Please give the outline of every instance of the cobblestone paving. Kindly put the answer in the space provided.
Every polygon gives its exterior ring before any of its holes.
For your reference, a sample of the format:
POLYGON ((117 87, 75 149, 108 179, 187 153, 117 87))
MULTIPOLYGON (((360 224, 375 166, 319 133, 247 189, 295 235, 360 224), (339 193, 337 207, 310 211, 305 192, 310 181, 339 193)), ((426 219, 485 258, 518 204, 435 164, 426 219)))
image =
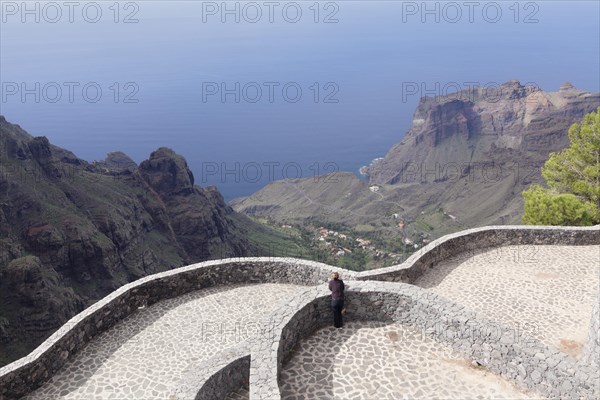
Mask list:
POLYGON ((248 388, 243 387, 235 391, 231 392, 226 396, 225 400, 248 400, 250 396, 248 388))
POLYGON ((548 345, 554 346, 575 357, 579 356, 588 331, 593 305, 598 295, 600 256, 600 246, 569 246, 521 245, 503 247, 463 254, 444 261, 436 265, 414 283, 419 286, 429 289, 451 300, 464 305, 496 321, 525 329, 548 345))
POLYGON ((253 338, 261 327, 260 323, 281 301, 285 301, 307 287, 303 286, 276 284, 259 284, 209 288, 157 303, 131 315, 108 331, 101 334, 80 351, 70 362, 45 385, 25 398, 44 400, 60 398, 71 399, 168 399, 177 383, 190 368, 226 348, 253 338))
POLYGON ((281 377, 282 398, 286 400, 313 399, 359 399, 363 400, 438 399, 531 399, 536 397, 520 391, 501 378, 479 367, 475 367, 441 343, 435 341, 416 330, 397 324, 366 322, 347 322, 341 330, 329 327, 320 330, 300 342, 289 361, 284 366, 281 377))

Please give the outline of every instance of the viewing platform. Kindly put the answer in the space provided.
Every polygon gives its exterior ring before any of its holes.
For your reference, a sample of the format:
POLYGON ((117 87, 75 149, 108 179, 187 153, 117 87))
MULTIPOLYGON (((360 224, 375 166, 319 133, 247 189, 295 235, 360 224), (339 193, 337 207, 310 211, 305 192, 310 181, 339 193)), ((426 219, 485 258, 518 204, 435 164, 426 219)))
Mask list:
POLYGON ((310 261, 280 258, 245 258, 209 261, 153 275, 124 286, 77 315, 29 355, 0 369, 0 399, 210 399, 290 399, 313 398, 325 399, 506 398, 598 397, 599 310, 600 227, 584 228, 516 227, 487 227, 461 232, 436 240, 398 266, 358 273, 310 261), (343 329, 333 329, 327 280, 331 271, 339 272, 346 285, 346 315, 343 329))

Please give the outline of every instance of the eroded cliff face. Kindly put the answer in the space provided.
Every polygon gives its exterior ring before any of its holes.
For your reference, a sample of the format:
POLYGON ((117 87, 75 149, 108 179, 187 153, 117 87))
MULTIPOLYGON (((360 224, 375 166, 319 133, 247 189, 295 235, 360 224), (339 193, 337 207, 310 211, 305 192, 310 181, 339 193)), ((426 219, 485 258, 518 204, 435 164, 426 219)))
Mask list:
POLYGON ((216 189, 195 187, 193 175, 184 159, 170 149, 160 148, 138 167, 124 153, 111 153, 104 161, 89 163, 80 159, 70 152, 52 145, 45 137, 34 137, 0 117, 0 366, 25 355, 77 312, 121 285, 146 275, 211 258, 247 255, 255 249, 247 240, 247 232, 253 225, 226 205, 216 189))
MULTIPOLYGON (((447 96, 423 98, 415 111, 412 126, 401 142, 393 146, 384 158, 374 163, 367 171, 371 184, 392 184, 405 183, 406 175, 415 171, 417 165, 420 170, 429 172, 451 164, 461 165, 463 170, 469 168, 469 164, 495 163, 504 164, 509 163, 527 165, 533 164, 540 165, 546 160, 549 153, 564 148, 568 145, 567 132, 570 124, 579 120, 587 113, 595 110, 600 102, 600 96, 578 90, 568 83, 562 86, 558 92, 543 92, 537 87, 521 85, 518 81, 510 81, 496 88, 472 88, 447 96)), ((443 175, 428 173, 419 180, 425 182, 443 179, 443 175)))

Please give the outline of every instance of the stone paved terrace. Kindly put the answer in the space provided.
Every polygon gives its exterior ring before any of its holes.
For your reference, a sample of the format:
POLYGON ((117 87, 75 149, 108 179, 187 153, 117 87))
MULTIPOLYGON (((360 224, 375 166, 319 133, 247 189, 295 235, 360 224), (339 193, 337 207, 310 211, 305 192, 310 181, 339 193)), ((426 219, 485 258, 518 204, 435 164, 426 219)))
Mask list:
POLYGON ((484 315, 493 320, 524 329, 548 345, 553 346, 575 357, 579 357, 587 335, 593 306, 598 300, 598 290, 600 267, 600 246, 514 245, 481 250, 473 253, 462 254, 441 262, 427 272, 414 283, 484 315))
POLYGON ((342 272, 351 285, 348 295, 349 316, 342 331, 330 327, 329 293, 325 283, 331 271, 341 269, 323 264, 291 259, 253 258, 209 261, 146 277, 120 288, 74 318, 28 356, 0 370, 0 400, 16 398, 35 399, 247 399, 253 396, 260 400, 283 399, 341 398, 371 399, 488 398, 597 398, 600 317, 597 304, 600 260, 600 229, 533 227, 485 227, 454 234, 437 240, 403 265, 366 273, 342 272), (442 332, 471 332, 471 322, 480 333, 452 338, 442 332), (514 341, 514 326, 519 326, 525 335, 514 341), (494 326, 500 328, 501 337, 487 334, 494 326), (473 366, 469 360, 477 360, 483 366, 473 366))
POLYGON ((340 330, 327 326, 301 342, 291 358, 284 367, 281 378, 282 398, 286 400, 329 399, 399 400, 404 399, 532 399, 540 396, 520 391, 508 382, 480 367, 472 366, 469 362, 446 346, 424 335, 415 329, 392 323, 371 321, 367 322, 349 322, 340 330))
POLYGON ((50 381, 36 391, 24 398, 28 400, 71 399, 145 399, 168 399, 177 384, 190 368, 224 349, 238 344, 244 340, 250 341, 259 329, 258 324, 278 304, 306 288, 301 286, 269 283, 256 285, 238 285, 209 288, 159 302, 131 315, 111 329, 99 335, 62 368, 50 381))

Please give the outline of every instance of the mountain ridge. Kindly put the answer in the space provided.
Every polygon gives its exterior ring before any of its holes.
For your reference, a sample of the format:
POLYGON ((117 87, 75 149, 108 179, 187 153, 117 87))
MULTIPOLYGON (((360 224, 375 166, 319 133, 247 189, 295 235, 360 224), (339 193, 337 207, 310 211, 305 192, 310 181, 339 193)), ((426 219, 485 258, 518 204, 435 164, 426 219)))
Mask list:
POLYGON ((124 284, 150 274, 213 258, 255 255, 265 255, 264 241, 283 241, 287 239, 239 214, 226 204, 216 187, 200 187, 194 184, 194 177, 184 158, 168 148, 159 148, 138 166, 124 153, 110 152, 106 160, 91 163, 79 158, 70 151, 51 144, 46 137, 35 137, 0 116, 0 366, 26 354, 72 316, 95 301, 124 284))

